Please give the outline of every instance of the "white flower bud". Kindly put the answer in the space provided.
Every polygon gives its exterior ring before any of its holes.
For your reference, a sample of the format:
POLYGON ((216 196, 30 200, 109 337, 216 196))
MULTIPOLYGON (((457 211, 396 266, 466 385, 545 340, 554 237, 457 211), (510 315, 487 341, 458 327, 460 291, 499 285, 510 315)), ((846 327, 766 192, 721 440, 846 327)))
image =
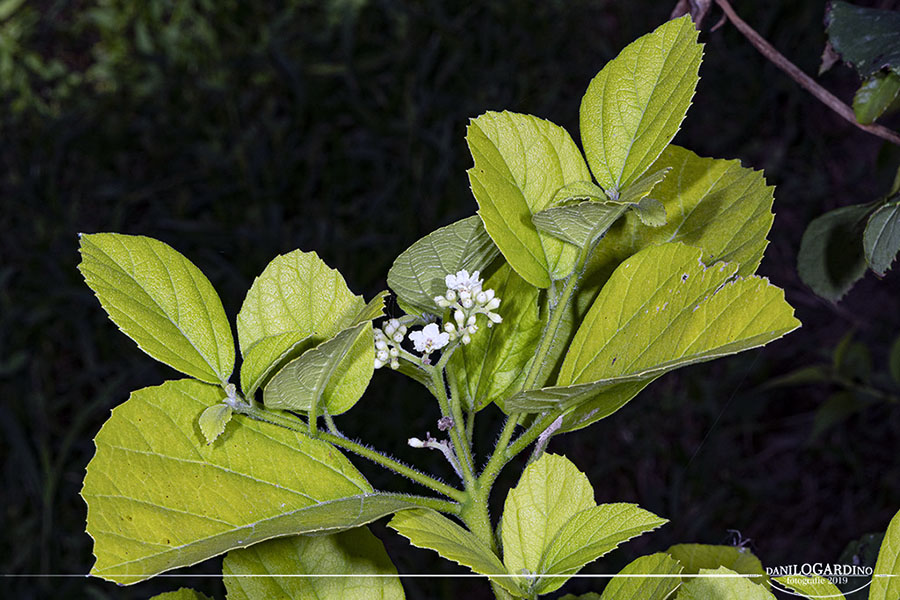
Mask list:
POLYGON ((448 322, 444 324, 444 329, 446 332, 451 334, 455 332, 456 328, 453 323, 448 322))
POLYGON ((413 437, 409 438, 407 442, 410 447, 417 448, 425 448, 425 443, 421 440, 417 438, 413 437))
POLYGON ((392 336, 397 329, 389 323, 384 326, 383 332, 376 330, 376 337, 379 337, 379 334, 381 337, 388 336, 392 336))
POLYGON ((434 301, 437 306, 441 308, 448 308, 452 303, 442 296, 435 296, 434 301))
POLYGON ((466 324, 469 326, 473 326, 476 322, 476 315, 472 315, 467 319, 466 324))
POLYGON ((384 366, 384 363, 376 358, 374 361, 374 367, 375 369, 379 369, 384 366))
POLYGON ((484 307, 487 311, 491 311, 497 309, 500 305, 501 302, 499 298, 494 298, 488 302, 484 307))
POLYGON ((391 318, 388 322, 389 326, 396 330, 397 329, 401 327, 401 324, 399 320, 395 318, 391 318))
POLYGON ((495 293, 493 289, 489 289, 485 291, 484 292, 484 293, 486 297, 486 302, 490 301, 495 297, 495 293))
POLYGON ((454 302, 457 298, 457 296, 456 291, 452 289, 448 289, 445 296, 446 301, 450 303, 454 302))
POLYGON ((400 365, 398 359, 395 358, 391 360, 390 364, 390 368, 393 370, 398 370, 400 365))
POLYGON ((454 319, 460 328, 464 327, 465 317, 464 313, 460 310, 456 310, 454 314, 454 319))
POLYGON ((389 359, 389 354, 387 350, 379 350, 376 354, 376 358, 383 363, 386 363, 389 359))
POLYGON ((393 335, 393 341, 398 344, 402 342, 404 338, 403 334, 399 332, 398 332, 393 335))
POLYGON ((464 302, 471 299, 471 293, 467 290, 463 290, 459 292, 459 299, 463 302, 464 302))
POLYGON ((380 339, 375 342, 375 348, 378 350, 383 350, 387 349, 387 343, 382 339, 380 339))
POLYGON ((461 342, 465 345, 469 344, 471 342, 471 338, 469 334, 465 333, 461 338, 461 342))
POLYGON ((480 292, 476 295, 476 302, 481 305, 485 304, 488 300, 487 294, 484 291, 480 292))
POLYGON ((490 312, 485 314, 490 320, 491 322, 496 323, 500 323, 502 322, 502 318, 499 314, 490 312))
POLYGON ((393 358, 395 358, 399 357, 399 349, 395 347, 391 347, 389 351, 389 356, 393 358))

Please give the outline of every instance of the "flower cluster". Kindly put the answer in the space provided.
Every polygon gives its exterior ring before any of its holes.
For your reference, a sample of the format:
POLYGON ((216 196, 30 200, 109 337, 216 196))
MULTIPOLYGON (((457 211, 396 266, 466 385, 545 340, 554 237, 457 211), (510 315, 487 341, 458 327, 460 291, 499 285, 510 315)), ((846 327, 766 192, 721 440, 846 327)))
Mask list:
POLYGON ((397 319, 390 319, 385 323, 381 329, 376 328, 374 332, 376 355, 374 366, 377 370, 387 364, 394 370, 399 369, 399 344, 403 341, 408 328, 397 319))
POLYGON ((496 297, 493 289, 482 290, 483 281, 479 276, 479 271, 475 271, 470 275, 467 270, 461 270, 454 275, 449 273, 445 279, 447 290, 444 296, 436 296, 434 300, 438 307, 445 309, 452 308, 455 323, 449 322, 444 324, 444 329, 451 341, 460 336, 462 344, 470 343, 472 334, 478 331, 477 314, 483 314, 488 318, 487 326, 491 327, 502 320, 501 316, 493 311, 499 307, 501 300, 496 297))

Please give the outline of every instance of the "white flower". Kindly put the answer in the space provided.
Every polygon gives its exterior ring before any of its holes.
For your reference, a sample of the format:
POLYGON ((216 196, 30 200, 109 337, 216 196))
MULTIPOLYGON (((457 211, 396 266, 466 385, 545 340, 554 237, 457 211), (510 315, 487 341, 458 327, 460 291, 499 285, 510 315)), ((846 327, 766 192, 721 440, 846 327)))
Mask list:
POLYGON ((441 332, 437 324, 433 323, 427 325, 420 331, 413 332, 409 334, 409 338, 414 344, 416 351, 428 354, 445 346, 449 343, 450 337, 448 333, 441 332))
POLYGON ((479 275, 479 271, 475 271, 470 275, 467 270, 461 270, 454 275, 450 274, 446 275, 445 282, 448 290, 469 294, 476 294, 480 292, 483 282, 479 275))

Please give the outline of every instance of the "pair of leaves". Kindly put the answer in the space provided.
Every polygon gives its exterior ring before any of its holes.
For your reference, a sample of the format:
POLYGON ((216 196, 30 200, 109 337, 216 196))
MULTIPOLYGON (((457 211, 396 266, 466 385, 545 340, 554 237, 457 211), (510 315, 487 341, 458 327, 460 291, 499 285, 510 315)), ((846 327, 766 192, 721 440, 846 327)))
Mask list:
POLYGON ((197 414, 220 399, 219 388, 193 380, 179 380, 134 392, 129 400, 116 408, 95 439, 97 452, 87 468, 82 495, 88 505, 87 530, 93 539, 97 561, 90 573, 123 584, 135 583, 170 569, 193 564, 229 550, 286 534, 327 532, 356 527, 396 511, 416 506, 398 495, 376 493, 349 461, 331 445, 289 430, 242 418, 232 425, 224 437, 209 445, 204 444, 197 423, 197 414))
MULTIPOLYGON (((601 197, 591 182, 591 172, 598 180, 604 196, 616 200, 648 170, 675 135, 684 117, 696 87, 702 48, 696 41, 698 33, 688 17, 671 21, 633 42, 603 68, 589 86, 581 104, 581 132, 588 164, 567 132, 553 123, 528 115, 489 112, 471 121, 466 138, 475 163, 468 173, 484 227, 513 269, 530 284, 543 289, 572 273, 577 259, 577 242, 592 242, 616 214, 586 203, 556 213, 544 211, 565 198, 588 197, 590 202, 601 197), (565 230, 587 229, 589 233, 573 236, 565 230)), ((643 208, 651 220, 659 220, 659 212, 646 202, 643 208)))
POLYGON ((563 430, 577 429, 615 412, 655 378, 675 368, 716 358, 763 345, 786 334, 799 326, 781 290, 759 277, 734 278, 740 268, 734 263, 718 263, 706 268, 701 261, 703 250, 676 243, 645 248, 621 264, 599 294, 575 335, 563 362, 555 386, 522 392, 507 401, 506 408, 512 411, 538 412, 573 409, 564 417, 563 430))
POLYGON ((554 591, 585 565, 604 555, 629 539, 658 527, 666 521, 632 504, 615 504, 597 505, 593 497, 593 490, 587 478, 565 457, 547 454, 525 469, 519 483, 507 496, 501 523, 501 535, 504 557, 502 562, 484 541, 434 511, 416 510, 397 514, 389 524, 414 545, 430 549, 479 573, 491 576, 493 581, 515 596, 529 597, 554 591))
POLYGON ((353 295, 339 272, 330 268, 314 253, 297 250, 275 258, 252 284, 237 318, 238 339, 245 358, 241 373, 242 387, 249 398, 261 385, 264 389, 264 401, 268 407, 306 412, 314 419, 321 408, 333 415, 343 413, 354 405, 364 392, 374 372, 374 342, 370 321, 383 314, 383 292, 367 305, 361 296, 353 295))
POLYGON ((867 267, 880 276, 884 276, 900 251, 900 169, 887 196, 881 202, 848 206, 827 212, 810 222, 803 236, 798 254, 798 271, 802 280, 819 296, 835 302, 841 299, 866 272, 867 267))

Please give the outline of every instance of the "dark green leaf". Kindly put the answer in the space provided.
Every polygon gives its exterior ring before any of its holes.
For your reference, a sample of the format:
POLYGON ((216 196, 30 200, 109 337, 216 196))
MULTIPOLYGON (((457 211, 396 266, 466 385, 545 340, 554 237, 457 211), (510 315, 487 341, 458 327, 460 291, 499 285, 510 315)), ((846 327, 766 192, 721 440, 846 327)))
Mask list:
POLYGON ((811 221, 803 235, 798 255, 798 271, 801 278, 816 294, 826 299, 836 302, 865 274, 866 266, 862 240, 865 221, 872 207, 866 205, 853 205, 828 212, 811 221))
POLYGON ((870 268, 882 277, 890 267, 900 249, 900 201, 893 201, 882 206, 872 214, 865 228, 863 239, 866 260, 870 268))
POLYGON ((858 122, 865 124, 870 124, 887 112, 900 94, 900 76, 892 71, 885 73, 876 73, 865 80, 854 96, 853 105, 854 112, 858 122))
POLYGON ((827 15, 827 32, 831 45, 843 60, 851 64, 864 78, 884 68, 889 68, 900 74, 900 12, 859 7, 843 1, 833 0, 827 15))

